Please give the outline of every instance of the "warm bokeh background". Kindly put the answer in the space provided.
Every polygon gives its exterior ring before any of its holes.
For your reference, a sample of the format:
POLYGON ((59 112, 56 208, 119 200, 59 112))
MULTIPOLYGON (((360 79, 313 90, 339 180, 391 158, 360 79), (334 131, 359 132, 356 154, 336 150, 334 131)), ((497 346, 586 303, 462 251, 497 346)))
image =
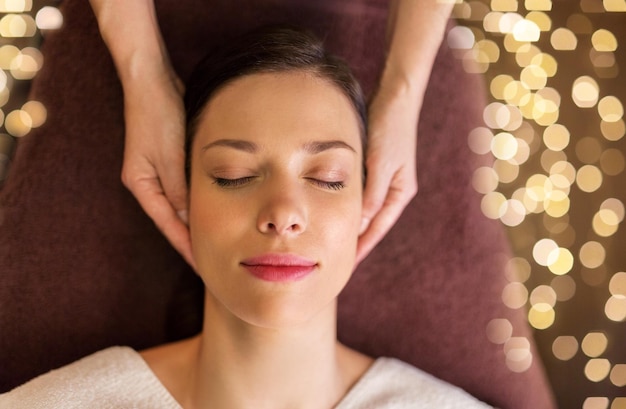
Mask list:
MULTIPOLYGON (((510 283, 502 292, 502 302, 509 308, 526 310, 561 408, 608 409, 626 408, 626 233, 620 227, 624 218, 626 194, 624 119, 626 53, 621 47, 626 40, 626 0, 458 0, 454 12, 459 24, 445 39, 469 71, 484 75, 491 104, 484 109, 485 125, 468 135, 468 144, 475 153, 492 158, 492 166, 476 170, 473 186, 484 195, 483 210, 486 217, 498 219, 507 226, 515 255, 504 272, 510 283)), ((15 140, 45 122, 46 110, 38 101, 27 101, 28 82, 44 63, 37 47, 46 32, 63 24, 55 1, 0 0, 0 158, 0 187, 6 175, 15 140)), ((494 319, 484 331, 492 343, 501 344, 511 371, 526 370, 531 358, 507 319, 494 319)))

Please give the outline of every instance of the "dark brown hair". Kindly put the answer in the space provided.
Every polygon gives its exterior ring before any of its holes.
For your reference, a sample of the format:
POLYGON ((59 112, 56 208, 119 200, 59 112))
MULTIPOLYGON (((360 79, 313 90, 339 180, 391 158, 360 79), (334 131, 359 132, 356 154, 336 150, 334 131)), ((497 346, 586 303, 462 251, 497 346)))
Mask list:
POLYGON ((296 71, 307 71, 333 84, 347 96, 353 106, 359 122, 364 153, 367 130, 366 106, 360 85, 345 62, 337 57, 328 53, 320 40, 310 33, 294 27, 282 25, 264 27, 255 30, 234 41, 226 43, 224 48, 211 52, 198 63, 186 86, 185 102, 186 116, 186 146, 187 168, 189 168, 190 150, 199 120, 207 103, 218 90, 233 81, 244 76, 261 73, 296 71))

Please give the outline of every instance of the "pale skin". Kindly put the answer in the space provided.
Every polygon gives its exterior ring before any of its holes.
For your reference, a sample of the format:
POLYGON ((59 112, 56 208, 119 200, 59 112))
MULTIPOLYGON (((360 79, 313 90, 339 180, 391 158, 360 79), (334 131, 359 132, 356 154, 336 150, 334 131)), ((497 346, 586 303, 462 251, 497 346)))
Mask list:
POLYGON ((217 92, 204 110, 192 145, 189 220, 192 254, 207 289, 204 330, 200 335, 191 339, 142 352, 142 356, 175 399, 185 408, 333 408, 371 365, 372 359, 342 345, 336 339, 336 299, 351 274, 355 262, 362 207, 362 153, 357 115, 349 100, 335 85, 308 72, 294 71, 281 73, 254 74, 236 80, 217 92), (314 273, 293 281, 268 282, 253 275, 242 266, 242 260, 268 253, 293 254, 315 261, 314 273))
MULTIPOLYGON (((123 86, 125 103, 126 139, 122 180, 165 236, 192 266, 196 264, 192 256, 188 224, 187 188, 184 175, 184 117, 182 99, 183 88, 171 65, 159 29, 153 0, 90 0, 104 40, 110 50, 123 86)), ((366 164, 369 175, 364 193, 360 236, 358 241, 357 262, 363 259, 396 222, 405 207, 417 192, 417 182, 415 152, 417 144, 417 125, 428 80, 452 7, 454 0, 391 0, 388 24, 388 46, 386 63, 375 95, 369 106, 369 145, 366 164)))

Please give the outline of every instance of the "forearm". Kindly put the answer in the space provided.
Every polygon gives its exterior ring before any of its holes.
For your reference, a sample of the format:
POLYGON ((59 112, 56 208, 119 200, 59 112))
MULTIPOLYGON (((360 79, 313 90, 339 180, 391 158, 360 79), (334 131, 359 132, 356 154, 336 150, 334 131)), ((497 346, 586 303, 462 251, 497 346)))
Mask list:
POLYGON ((381 81, 381 86, 393 87, 396 91, 408 95, 420 103, 424 95, 432 67, 441 43, 445 34, 446 27, 454 2, 450 0, 391 0, 387 34, 388 42, 387 58, 381 81))
POLYGON ((125 87, 137 80, 154 75, 161 75, 170 71, 169 58, 159 28, 153 0, 89 0, 96 16, 101 34, 112 56, 121 80, 125 87))

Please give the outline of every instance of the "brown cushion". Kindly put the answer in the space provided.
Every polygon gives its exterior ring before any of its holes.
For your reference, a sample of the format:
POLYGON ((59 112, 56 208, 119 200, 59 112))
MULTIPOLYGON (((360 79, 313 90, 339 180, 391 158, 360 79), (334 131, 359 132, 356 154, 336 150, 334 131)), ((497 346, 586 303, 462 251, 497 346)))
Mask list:
MULTIPOLYGON (((7 182, 0 194, 4 215, 0 231, 0 391, 6 390, 34 376, 112 344, 129 345, 138 349, 184 337, 199 331, 200 282, 152 224, 120 180, 124 133, 121 88, 110 57, 100 38, 88 1, 64 3, 64 28, 47 36, 42 49, 46 63, 34 82, 31 97, 44 103, 48 109, 48 122, 20 141, 7 182)), ((462 387, 484 401, 505 408, 550 408, 553 401, 531 339, 534 365, 523 374, 507 370, 502 346, 490 343, 485 334, 486 323, 495 318, 507 318, 513 323, 515 336, 532 337, 522 312, 507 309, 499 299, 504 283, 503 264, 509 251, 502 227, 482 217, 478 196, 469 185, 474 159, 467 146, 467 133, 480 123, 484 93, 480 79, 466 74, 444 45, 437 60, 421 116, 418 155, 420 191, 384 242, 362 263, 340 299, 339 335, 346 343, 372 355, 396 356, 462 387)), ((386 0, 321 1, 285 0, 245 2, 213 1, 209 6, 199 0, 158 2, 158 16, 176 69, 184 80, 200 57, 218 43, 264 23, 287 22, 310 28, 326 39, 330 49, 351 62, 367 93, 372 91, 383 62, 386 0)))

